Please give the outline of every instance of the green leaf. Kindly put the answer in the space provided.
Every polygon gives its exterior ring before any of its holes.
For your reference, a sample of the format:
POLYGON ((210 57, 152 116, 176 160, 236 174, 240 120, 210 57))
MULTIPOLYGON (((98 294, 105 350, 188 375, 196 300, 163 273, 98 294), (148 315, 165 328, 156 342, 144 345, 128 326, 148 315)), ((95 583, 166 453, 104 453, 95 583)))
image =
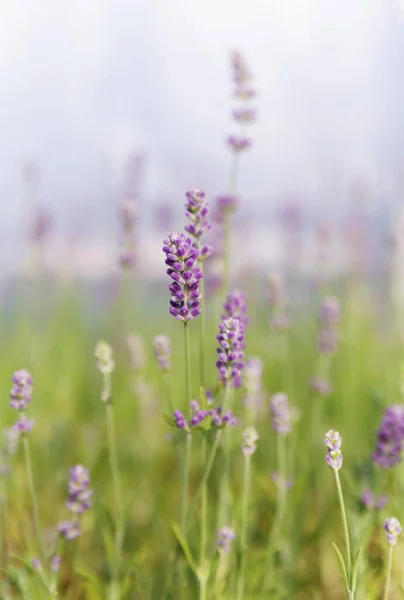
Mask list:
POLYGON ((188 563, 194 573, 198 578, 198 571, 197 566, 192 556, 188 543, 182 534, 179 527, 178 523, 173 523, 172 526, 173 531, 183 551, 188 563))
POLYGON ((339 560, 344 577, 346 584, 347 589, 349 592, 350 587, 349 582, 349 578, 344 560, 341 552, 338 547, 335 543, 332 543, 333 546, 339 560))
POLYGON ((101 583, 96 573, 89 568, 85 567, 79 567, 75 569, 76 573, 80 575, 86 579, 87 583, 91 584, 91 588, 96 591, 101 598, 103 594, 103 588, 101 583))
POLYGON ((356 555, 353 566, 352 577, 352 591, 355 592, 357 583, 357 575, 359 563, 359 558, 363 548, 361 547, 360 547, 356 555))

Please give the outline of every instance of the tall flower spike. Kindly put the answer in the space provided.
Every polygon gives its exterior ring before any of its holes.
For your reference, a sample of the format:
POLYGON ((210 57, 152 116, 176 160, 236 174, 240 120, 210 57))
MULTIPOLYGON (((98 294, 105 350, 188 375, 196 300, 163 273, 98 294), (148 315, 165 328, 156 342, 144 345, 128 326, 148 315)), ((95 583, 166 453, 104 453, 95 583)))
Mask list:
POLYGON ((244 293, 238 290, 235 290, 229 293, 223 306, 223 310, 224 312, 221 316, 222 319, 234 318, 238 319, 245 329, 248 323, 246 296, 244 293))
POLYGON ((216 336, 220 346, 217 348, 218 360, 216 364, 221 382, 225 386, 232 382, 236 388, 241 384, 241 372, 244 366, 244 354, 242 350, 244 341, 244 327, 240 320, 235 318, 229 318, 222 321, 219 326, 219 334, 216 336))
POLYGON ((326 434, 324 440, 324 444, 326 445, 327 449, 326 461, 330 468, 336 471, 342 467, 343 457, 341 450, 342 440, 341 436, 338 432, 333 430, 329 430, 326 434))
POLYGON ((271 406, 272 422, 273 428, 279 435, 284 435, 290 432, 292 423, 292 416, 289 407, 288 399, 286 394, 282 393, 277 393, 272 396, 271 401, 271 406))
POLYGON ((255 429, 256 428, 249 426, 242 434, 243 441, 241 446, 243 454, 246 456, 252 455, 256 450, 256 443, 260 437, 255 429))
POLYGON ((173 280, 169 287, 171 292, 170 309, 170 313, 177 319, 183 322, 189 322, 201 313, 200 303, 201 297, 199 283, 203 276, 201 270, 195 266, 198 256, 198 251, 193 245, 191 239, 187 237, 182 233, 168 235, 164 240, 163 250, 166 255, 167 273, 173 280))
POLYGON ((160 370, 164 372, 169 370, 171 365, 170 363, 172 351, 171 348, 171 342, 169 337, 165 335, 157 335, 153 341, 153 352, 159 366, 160 370))
POLYGON ((100 341, 96 346, 95 351, 95 356, 97 360, 97 367, 103 375, 108 375, 112 373, 114 369, 115 364, 113 358, 113 351, 111 345, 104 341, 100 341))
POLYGON ((383 468, 391 468, 399 463, 401 459, 402 446, 404 438, 404 405, 397 404, 389 407, 385 412, 377 434, 377 444, 376 449, 373 455, 373 459, 374 463, 383 468))
POLYGON ((15 409, 20 411, 24 410, 31 401, 33 386, 33 379, 29 372, 25 369, 21 369, 21 370, 14 372, 12 379, 12 387, 10 393, 10 406, 15 409))
POLYGON ((388 543, 390 546, 394 546, 397 544, 397 540, 402 530, 400 523, 396 518, 392 517, 393 518, 389 518, 385 521, 384 528, 385 529, 388 543))
POLYGON ((208 209, 208 205, 205 192, 198 189, 194 189, 186 192, 186 197, 187 199, 185 203, 186 213, 186 217, 191 221, 185 228, 187 233, 198 240, 211 229, 211 224, 209 224, 207 219, 208 209))

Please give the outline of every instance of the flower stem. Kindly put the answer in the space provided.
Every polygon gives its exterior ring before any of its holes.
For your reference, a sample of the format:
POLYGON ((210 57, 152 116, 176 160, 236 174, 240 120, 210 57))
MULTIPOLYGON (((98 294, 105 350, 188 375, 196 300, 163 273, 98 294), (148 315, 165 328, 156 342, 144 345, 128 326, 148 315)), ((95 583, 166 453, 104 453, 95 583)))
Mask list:
POLYGON ((334 471, 336 482, 342 518, 344 531, 346 549, 347 559, 347 568, 350 585, 351 583, 351 559, 350 540, 346 513, 343 496, 339 475, 338 469, 333 469, 334 471))
POLYGON ((250 484, 251 462, 251 455, 245 456, 243 489, 241 521, 240 528, 240 562, 237 581, 237 600, 243 600, 244 596, 245 561, 248 530, 248 512, 249 496, 250 484))
MULTIPOLYGON (((224 440, 223 447, 223 468, 220 485, 219 503, 218 512, 218 527, 220 527, 227 522, 229 509, 229 497, 230 461, 230 429, 226 428, 223 433, 224 440)), ((225 391, 224 405, 221 413, 224 414, 228 408, 227 404, 231 406, 233 394, 233 389, 231 388, 231 384, 227 384, 225 391)))
MULTIPOLYGON (((202 486, 201 493, 201 521, 200 544, 200 571, 201 575, 199 579, 200 583, 200 600, 206 600, 207 571, 206 566, 206 551, 207 537, 208 515, 208 493, 207 480, 205 480, 202 486)), ((202 442, 202 457, 203 465, 205 466, 207 455, 207 440, 204 435, 202 442)))
MULTIPOLYGON (((201 299, 200 332, 200 353, 199 357, 200 363, 200 384, 203 388, 205 385, 205 377, 204 354, 205 326, 205 312, 204 289, 204 281, 203 276, 199 282, 200 288, 201 299)), ((199 266, 203 275, 203 268, 204 266, 203 261, 200 261, 199 266)), ((199 239, 198 244, 198 249, 200 253, 201 247, 201 243, 199 239)))
POLYGON ((384 593, 383 600, 388 600, 390 590, 391 578, 392 567, 394 546, 390 545, 389 548, 388 565, 387 569, 387 573, 385 589, 384 593))
POLYGON ((122 496, 121 493, 119 471, 116 448, 115 429, 113 407, 110 401, 106 405, 106 416, 107 434, 109 453, 110 467, 114 499, 114 511, 116 516, 115 547, 115 554, 116 552, 113 580, 117 579, 118 564, 120 557, 122 543, 123 533, 122 496))
POLYGON ((27 435, 23 435, 23 443, 26 467, 28 482, 31 498, 33 517, 35 535, 40 549, 41 557, 43 561, 43 564, 45 564, 46 556, 39 519, 38 508, 34 482, 32 469, 32 465, 30 453, 29 441, 27 435))

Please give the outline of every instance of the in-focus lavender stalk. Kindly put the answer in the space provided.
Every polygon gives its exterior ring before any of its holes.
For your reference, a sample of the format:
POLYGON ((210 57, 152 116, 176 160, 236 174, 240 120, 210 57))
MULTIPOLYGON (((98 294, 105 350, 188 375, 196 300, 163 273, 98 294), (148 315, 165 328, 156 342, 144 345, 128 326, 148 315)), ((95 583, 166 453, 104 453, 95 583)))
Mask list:
POLYGON ((115 429, 112 394, 111 375, 115 366, 112 347, 106 341, 101 341, 96 345, 95 352, 95 356, 97 360, 97 367, 103 377, 103 388, 101 392, 101 400, 105 403, 106 417, 106 422, 109 456, 110 468, 114 498, 115 528, 115 558, 114 563, 111 567, 112 573, 112 579, 110 592, 111 600, 115 597, 117 588, 119 587, 119 564, 124 533, 123 508, 119 469, 116 445, 115 429))
POLYGON ((12 382, 12 387, 10 393, 10 406, 20 412, 20 416, 17 422, 13 427, 13 431, 21 437, 24 451, 26 471, 30 492, 32 507, 34 528, 36 540, 38 544, 42 560, 44 560, 46 555, 43 540, 39 517, 38 506, 34 482, 28 434, 32 429, 34 425, 34 420, 27 417, 23 412, 31 401, 33 386, 33 379, 30 373, 26 369, 22 369, 13 373, 12 382))
POLYGON ((354 562, 352 563, 350 538, 346 513, 339 473, 343 463, 343 457, 341 448, 342 444, 342 439, 339 433, 333 430, 329 430, 325 435, 324 439, 324 443, 327 449, 327 453, 325 459, 328 465, 334 472, 338 495, 344 531, 346 551, 346 558, 344 559, 337 545, 333 544, 335 550, 344 576, 349 600, 354 600, 357 582, 357 573, 359 556, 362 548, 358 549, 354 562))
POLYGON ((249 427, 242 433, 242 442, 241 447, 244 458, 244 475, 243 480, 242 503, 240 526, 239 550, 240 562, 237 577, 237 600, 243 600, 244 596, 245 578, 245 561, 247 548, 248 532, 248 511, 250 492, 251 480, 251 457, 256 450, 256 443, 260 437, 254 427, 249 427))
POLYGON ((394 547, 396 546, 398 538, 401 533, 402 529, 399 521, 396 518, 392 517, 386 520, 384 526, 389 547, 388 563, 385 589, 384 593, 383 600, 388 600, 390 591, 393 560, 394 547))

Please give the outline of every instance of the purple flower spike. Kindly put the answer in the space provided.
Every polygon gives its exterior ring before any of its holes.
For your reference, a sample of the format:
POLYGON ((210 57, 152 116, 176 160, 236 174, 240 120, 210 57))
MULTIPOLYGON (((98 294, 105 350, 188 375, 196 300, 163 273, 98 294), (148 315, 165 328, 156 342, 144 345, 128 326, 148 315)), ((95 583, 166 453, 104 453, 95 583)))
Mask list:
POLYGON ((335 297, 329 296, 324 299, 320 307, 319 314, 319 321, 322 326, 332 326, 338 324, 340 320, 340 305, 338 299, 335 297))
POLYGON ((91 507, 91 499, 93 494, 93 490, 89 489, 90 480, 89 476, 88 469, 81 465, 76 465, 70 469, 70 477, 68 485, 68 498, 66 504, 67 508, 74 514, 81 514, 91 507))
POLYGON ((222 321, 219 326, 219 334, 216 336, 219 343, 219 348, 217 348, 218 360, 216 364, 219 372, 219 377, 224 387, 231 381, 236 388, 241 382, 241 372, 244 366, 243 360, 245 355, 242 351, 244 340, 244 327, 238 318, 229 318, 222 321))
POLYGON ((374 494, 371 489, 366 489, 363 493, 361 497, 361 502, 367 510, 376 510, 380 511, 385 507, 388 502, 388 497, 384 495, 377 498, 374 494))
POLYGON ((217 196, 217 207, 218 217, 220 221, 224 216, 235 212, 239 206, 240 200, 238 196, 229 194, 225 195, 217 196))
POLYGON ((332 392, 332 387, 329 381, 321 377, 313 377, 310 382, 310 387, 321 395, 325 397, 331 394, 332 392))
POLYGON ((81 535, 81 530, 79 521, 72 520, 68 520, 59 524, 58 529, 59 533, 68 541, 75 539, 81 535))
POLYGON ((192 320, 197 316, 201 314, 200 304, 201 296, 199 286, 200 279, 203 277, 201 270, 195 266, 198 256, 198 251, 193 245, 191 239, 186 237, 182 232, 178 234, 171 234, 165 238, 163 249, 166 255, 166 263, 169 267, 167 273, 173 281, 169 287, 171 294, 171 307, 169 312, 177 319, 185 323, 192 320))
POLYGON ((283 435, 288 434, 291 430, 292 420, 292 416, 289 407, 288 399, 285 393, 277 393, 272 396, 271 401, 271 406, 272 422, 273 428, 278 434, 283 435))
POLYGON ((252 143, 250 138, 243 136, 229 135, 226 141, 230 148, 236 152, 239 152, 247 150, 251 148, 252 143))
POLYGON ((52 558, 51 563, 51 569, 53 573, 57 573, 59 571, 61 562, 61 556, 57 554, 52 558))
POLYGON ((21 416, 18 421, 14 424, 13 428, 14 432, 19 433, 17 434, 23 435, 29 433, 33 428, 35 423, 34 419, 30 419, 25 415, 21 415, 21 416))
POLYGON ((343 457, 341 450, 342 440, 341 436, 338 432, 333 430, 329 430, 326 434, 324 440, 324 444, 326 445, 327 449, 326 461, 330 468, 336 471, 342 467, 343 457))
POLYGON ((244 293, 238 290, 234 290, 228 294, 227 298, 223 306, 224 314, 220 315, 222 319, 235 318, 239 319, 240 323, 246 328, 248 323, 246 296, 244 293))
POLYGON ((13 385, 10 392, 10 403, 11 407, 17 410, 24 410, 27 405, 31 400, 33 385, 33 381, 32 377, 28 371, 24 369, 22 369, 13 373, 12 382, 13 385))
POLYGON ((169 370, 171 366, 170 362, 172 353, 171 348, 171 342, 169 337, 165 335, 159 335, 154 338, 153 343, 153 352, 156 359, 159 367, 161 371, 165 372, 169 370))
POLYGON ((217 536, 216 545, 220 553, 228 553, 230 550, 231 543, 236 537, 234 530, 229 526, 224 526, 218 531, 217 536))
POLYGON ((207 218, 208 210, 208 206, 205 193, 204 191, 198 189, 194 189, 186 192, 187 199, 185 204, 186 212, 186 217, 192 222, 184 228, 187 232, 187 233, 198 240, 211 229, 211 224, 209 224, 207 218))
POLYGON ((388 543, 390 546, 394 546, 397 544, 397 540, 402 530, 400 523, 396 518, 392 517, 393 518, 389 518, 385 521, 384 528, 385 529, 388 543))
POLYGON ((255 453, 257 447, 256 443, 260 437, 255 429, 256 428, 249 426, 242 434, 243 441, 241 446, 244 456, 249 456, 255 453))
POLYGON ((391 468, 398 464, 401 460, 402 445, 404 438, 404 405, 393 405, 386 409, 377 434, 377 444, 376 449, 373 455, 373 459, 374 463, 383 468, 391 468))

